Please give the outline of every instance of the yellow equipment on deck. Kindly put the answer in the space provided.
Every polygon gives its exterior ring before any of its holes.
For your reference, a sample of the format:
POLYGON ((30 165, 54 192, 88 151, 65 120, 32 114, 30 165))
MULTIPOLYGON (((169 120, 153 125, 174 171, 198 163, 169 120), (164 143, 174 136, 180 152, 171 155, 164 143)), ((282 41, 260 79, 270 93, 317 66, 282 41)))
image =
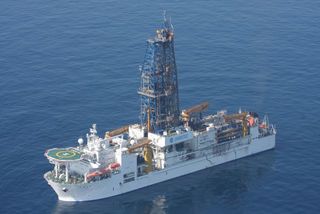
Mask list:
POLYGON ((248 113, 247 112, 243 112, 238 114, 224 115, 225 122, 229 122, 233 120, 241 120, 242 122, 242 130, 243 136, 246 136, 248 133, 248 129, 246 117, 248 113))
POLYGON ((128 152, 132 153, 133 152, 137 149, 143 147, 143 154, 144 160, 147 165, 147 167, 143 170, 147 173, 151 172, 152 170, 153 152, 153 151, 149 144, 152 141, 147 138, 145 137, 146 138, 139 139, 137 144, 134 145, 129 148, 128 147, 128 152))
POLYGON ((147 173, 151 172, 152 170, 152 166, 153 154, 152 147, 151 149, 150 145, 145 145, 147 146, 144 146, 143 154, 145 162, 147 165, 147 167, 143 170, 147 173))

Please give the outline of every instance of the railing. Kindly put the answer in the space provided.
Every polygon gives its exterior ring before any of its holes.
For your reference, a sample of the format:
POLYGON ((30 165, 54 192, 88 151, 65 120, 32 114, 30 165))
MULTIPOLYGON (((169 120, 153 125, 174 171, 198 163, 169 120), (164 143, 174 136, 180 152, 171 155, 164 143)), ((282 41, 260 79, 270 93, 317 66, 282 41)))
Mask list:
MULTIPOLYGON (((55 171, 50 171, 45 174, 46 178, 56 183, 69 184, 76 184, 85 183, 85 180, 83 175, 75 174, 69 174, 68 182, 66 182, 65 175, 65 171, 59 170, 57 178, 55 175, 55 171)), ((88 183, 94 182, 110 178, 113 176, 111 175, 119 174, 120 172, 120 170, 115 170, 110 173, 109 173, 102 175, 97 176, 89 180, 87 180, 87 184, 88 183)))
POLYGON ((214 144, 204 148, 202 148, 192 152, 188 152, 180 155, 180 154, 166 158, 166 161, 175 158, 181 161, 177 161, 179 162, 193 159, 195 158, 204 157, 208 155, 211 155, 218 156, 230 150, 244 145, 248 145, 250 143, 249 138, 248 139, 244 141, 244 140, 239 139, 222 143, 218 144, 214 144))
POLYGON ((84 177, 79 175, 69 175, 68 182, 66 182, 65 176, 65 172, 59 172, 57 178, 55 175, 55 171, 51 171, 46 174, 47 179, 48 179, 56 183, 69 184, 76 184, 83 183, 84 181, 84 177))

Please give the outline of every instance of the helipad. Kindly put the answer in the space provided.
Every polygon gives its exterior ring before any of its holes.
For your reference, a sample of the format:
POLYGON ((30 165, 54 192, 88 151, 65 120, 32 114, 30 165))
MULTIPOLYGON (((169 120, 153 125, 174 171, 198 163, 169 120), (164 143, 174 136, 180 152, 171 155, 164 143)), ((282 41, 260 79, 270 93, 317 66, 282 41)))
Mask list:
POLYGON ((51 149, 46 152, 46 156, 49 158, 59 161, 71 161, 80 160, 81 156, 81 153, 77 151, 70 149, 62 149, 54 148, 56 149, 51 149))

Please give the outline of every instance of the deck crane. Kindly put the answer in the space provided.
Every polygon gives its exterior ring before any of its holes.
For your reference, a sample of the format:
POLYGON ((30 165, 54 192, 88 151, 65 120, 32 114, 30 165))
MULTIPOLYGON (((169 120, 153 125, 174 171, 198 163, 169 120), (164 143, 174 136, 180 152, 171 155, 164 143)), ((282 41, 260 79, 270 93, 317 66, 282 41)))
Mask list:
POLYGON ((238 114, 225 115, 223 116, 225 120, 225 122, 228 122, 226 123, 237 120, 241 120, 242 126, 242 130, 243 136, 246 136, 248 133, 248 127, 246 118, 247 118, 248 113, 247 112, 243 112, 238 114))
POLYGON ((196 113, 200 113, 207 109, 209 105, 209 103, 208 102, 204 102, 202 103, 201 103, 190 108, 182 111, 181 115, 182 119, 182 121, 186 123, 188 126, 188 122, 189 122, 192 115, 192 114, 196 113))
POLYGON ((147 174, 148 173, 152 171, 152 169, 153 151, 151 147, 150 148, 150 143, 153 142, 146 137, 145 138, 139 139, 137 143, 132 146, 128 148, 128 152, 131 153, 136 152, 134 151, 140 148, 143 148, 143 157, 145 162, 147 166, 144 170, 147 174))
POLYGON ((128 132, 129 128, 129 125, 127 125, 122 127, 121 127, 111 131, 105 133, 105 139, 109 138, 122 134, 126 132, 128 132))

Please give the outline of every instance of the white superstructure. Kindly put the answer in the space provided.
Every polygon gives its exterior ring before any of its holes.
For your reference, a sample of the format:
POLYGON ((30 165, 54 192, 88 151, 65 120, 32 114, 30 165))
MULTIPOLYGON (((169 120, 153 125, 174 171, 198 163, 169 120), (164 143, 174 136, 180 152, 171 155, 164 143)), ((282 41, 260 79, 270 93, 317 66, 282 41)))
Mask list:
POLYGON ((56 192, 60 200, 67 201, 84 201, 105 198, 121 194, 194 172, 230 161, 271 149, 275 147, 275 128, 267 123, 267 120, 261 121, 251 113, 245 113, 230 115, 220 113, 206 117, 202 127, 196 130, 188 126, 182 126, 159 133, 146 132, 145 128, 135 124, 121 130, 119 135, 109 136, 107 131, 105 138, 98 137, 95 125, 90 129, 85 146, 82 139, 79 139, 79 146, 73 148, 48 150, 45 154, 54 166, 54 170, 47 172, 44 177, 56 192), (238 119, 242 116, 247 124, 246 129, 242 125, 243 121, 238 119))

